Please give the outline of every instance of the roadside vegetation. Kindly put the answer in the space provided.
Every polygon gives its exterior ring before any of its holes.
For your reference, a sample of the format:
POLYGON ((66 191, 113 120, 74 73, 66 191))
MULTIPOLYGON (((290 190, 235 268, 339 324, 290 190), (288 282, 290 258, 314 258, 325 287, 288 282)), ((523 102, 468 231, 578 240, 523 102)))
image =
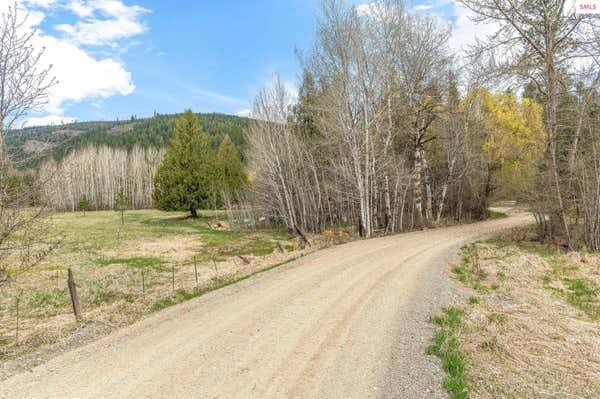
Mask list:
POLYGON ((497 239, 478 242, 463 248, 461 261, 452 267, 451 272, 461 288, 465 302, 432 319, 438 325, 429 353, 439 356, 448 375, 443 385, 454 398, 551 398, 562 397, 593 398, 600 397, 600 354, 597 349, 600 338, 600 254, 584 251, 567 253, 556 247, 535 241, 536 233, 533 229, 518 229, 497 239), (457 367, 456 359, 460 359, 465 367, 457 367))
POLYGON ((463 310, 455 307, 444 309, 442 314, 437 316, 431 317, 431 321, 438 326, 433 339, 433 343, 427 348, 427 354, 437 356, 441 359, 443 368, 448 374, 443 383, 444 388, 450 393, 453 399, 467 398, 467 386, 464 373, 465 366, 464 355, 461 351, 459 341, 457 337, 458 330, 463 327, 461 318, 463 314, 463 310))

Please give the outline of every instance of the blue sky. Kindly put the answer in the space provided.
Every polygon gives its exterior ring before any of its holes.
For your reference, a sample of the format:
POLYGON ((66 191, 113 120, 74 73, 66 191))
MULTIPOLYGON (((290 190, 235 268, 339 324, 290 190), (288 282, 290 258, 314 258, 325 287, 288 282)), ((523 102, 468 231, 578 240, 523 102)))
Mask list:
MULTIPOLYGON (((45 62, 54 64, 54 71, 60 82, 51 92, 48 106, 40 113, 29 118, 26 125, 75 120, 104 120, 129 117, 134 114, 140 117, 152 115, 154 111, 161 113, 179 112, 188 107, 198 112, 246 113, 259 89, 269 82, 276 71, 289 86, 296 86, 299 68, 294 49, 309 50, 315 31, 315 20, 319 13, 319 0, 102 0, 20 0, 20 6, 30 14, 30 25, 38 29, 37 42, 46 48, 45 62)), ((415 3, 420 12, 434 12, 452 18, 454 5, 451 0, 436 0, 415 3)), ((0 0, 0 4, 13 0, 0 0)))

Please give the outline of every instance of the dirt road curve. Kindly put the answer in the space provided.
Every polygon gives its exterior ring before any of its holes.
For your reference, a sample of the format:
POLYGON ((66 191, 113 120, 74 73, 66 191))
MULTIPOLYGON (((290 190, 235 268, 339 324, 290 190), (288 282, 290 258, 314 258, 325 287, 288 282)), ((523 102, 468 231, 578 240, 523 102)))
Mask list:
POLYGON ((495 231, 525 223, 530 218, 521 215, 489 222, 356 242, 315 253, 300 260, 152 316, 133 326, 57 358, 28 372, 0 382, 0 397, 7 398, 362 398, 380 397, 395 398, 430 398, 445 397, 440 387, 443 374, 436 359, 423 354, 432 333, 426 316, 448 302, 452 295, 446 266, 461 245, 495 231))

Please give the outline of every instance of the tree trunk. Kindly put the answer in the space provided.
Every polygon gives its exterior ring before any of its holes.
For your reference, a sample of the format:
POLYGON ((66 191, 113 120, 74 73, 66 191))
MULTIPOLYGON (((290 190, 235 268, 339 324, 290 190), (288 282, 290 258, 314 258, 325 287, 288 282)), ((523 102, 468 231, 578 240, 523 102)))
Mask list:
POLYGON ((551 217, 551 224, 556 225, 557 222, 560 223, 568 248, 571 249, 572 247, 569 229, 566 218, 560 184, 556 153, 557 141, 557 109, 558 105, 557 100, 557 78, 554 63, 552 47, 553 43, 550 37, 547 44, 546 63, 547 99, 546 124, 548 132, 546 157, 547 179, 548 188, 553 191, 554 199, 549 200, 551 217))
POLYGON ((423 171, 424 175, 424 183, 426 191, 426 217, 427 225, 430 225, 433 220, 433 203, 432 196, 433 196, 432 192, 430 179, 427 161, 425 154, 425 150, 421 147, 423 171))
POLYGON ((5 158, 4 139, 4 133, 2 124, 3 122, 4 121, 0 120, 0 170, 4 168, 5 164, 5 158))
POLYGON ((196 209, 194 208, 196 207, 190 207, 190 211, 191 217, 195 219, 198 218, 198 214, 196 209))
POLYGON ((414 175, 414 212, 415 224, 419 229, 424 227, 423 221, 422 198, 422 154, 420 142, 419 135, 417 135, 415 146, 414 175))
POLYGON ((450 184, 450 180, 454 174, 454 166, 456 163, 456 159, 453 157, 448 168, 448 177, 442 186, 442 194, 440 198, 440 202, 438 205, 438 212, 435 221, 436 224, 440 223, 441 218, 444 211, 444 204, 446 201, 446 195, 448 195, 448 187, 450 184))
POLYGON ((384 190, 385 212, 385 231, 388 232, 393 230, 392 222, 391 201, 389 189, 389 177, 386 175, 384 178, 384 190))

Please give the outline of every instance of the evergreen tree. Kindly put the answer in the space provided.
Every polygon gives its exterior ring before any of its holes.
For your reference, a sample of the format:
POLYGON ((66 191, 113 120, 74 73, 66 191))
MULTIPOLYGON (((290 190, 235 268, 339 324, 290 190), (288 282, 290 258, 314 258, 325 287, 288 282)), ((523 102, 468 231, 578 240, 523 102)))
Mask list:
POLYGON ((197 210, 209 207, 213 198, 214 158, 209 138, 202 130, 198 120, 191 110, 187 110, 176 123, 173 136, 168 145, 165 157, 157 172, 155 179, 155 188, 153 196, 157 208, 170 211, 189 211, 192 217, 197 217, 197 210))
POLYGON ((521 97, 536 101, 539 103, 543 103, 542 102, 541 94, 538 88, 533 81, 530 81, 525 87, 523 91, 523 96, 521 97))
POLYGON ((78 208, 83 212, 83 216, 85 216, 87 210, 89 210, 90 206, 90 200, 85 196, 83 196, 80 200, 78 204, 78 208))
POLYGON ((216 163, 218 178, 217 184, 220 188, 221 193, 227 195, 234 201, 238 201, 242 190, 246 182, 246 177, 243 171, 243 167, 237 149, 227 133, 221 143, 217 152, 216 163))
POLYGON ((296 121, 296 127, 300 133, 312 137, 319 135, 319 132, 315 120, 315 111, 317 107, 316 104, 319 94, 318 90, 313 77, 310 71, 306 70, 303 73, 303 79, 302 84, 299 89, 298 98, 298 103, 294 107, 294 114, 296 121))

